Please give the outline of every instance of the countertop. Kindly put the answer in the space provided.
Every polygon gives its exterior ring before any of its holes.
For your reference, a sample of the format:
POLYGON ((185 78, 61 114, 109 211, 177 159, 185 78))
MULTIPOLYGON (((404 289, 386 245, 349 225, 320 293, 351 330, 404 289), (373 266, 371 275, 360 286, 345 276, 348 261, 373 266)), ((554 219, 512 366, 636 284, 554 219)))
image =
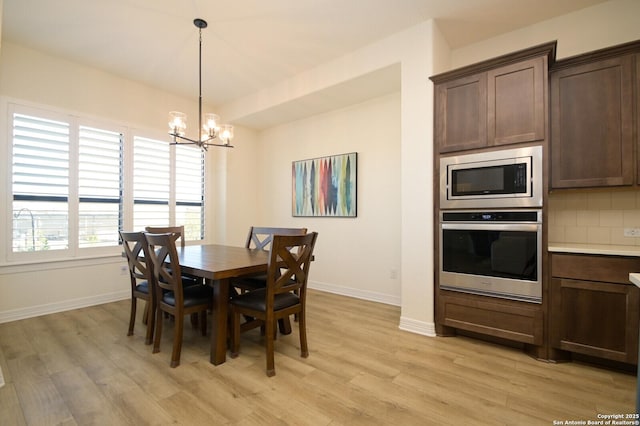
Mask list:
POLYGON ((635 256, 640 257, 640 246, 611 245, 591 244, 556 243, 549 243, 548 248, 549 252, 571 253, 582 254, 612 255, 617 256, 635 256))

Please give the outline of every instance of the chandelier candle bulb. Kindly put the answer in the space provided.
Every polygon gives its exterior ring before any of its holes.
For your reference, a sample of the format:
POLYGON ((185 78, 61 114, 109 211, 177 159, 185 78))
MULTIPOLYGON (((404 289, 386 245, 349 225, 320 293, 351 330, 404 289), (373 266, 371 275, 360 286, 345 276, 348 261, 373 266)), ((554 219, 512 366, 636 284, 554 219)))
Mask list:
POLYGON ((169 127, 171 132, 180 136, 182 136, 185 134, 186 126, 186 114, 176 111, 171 111, 169 114, 169 127))
POLYGON ((234 130, 232 125, 231 125, 226 124, 221 126, 220 137, 221 141, 222 140, 227 146, 232 139, 233 139, 234 135, 234 130))
POLYGON ((208 114, 204 114, 204 119, 203 130, 206 135, 205 139, 211 138, 215 138, 218 134, 219 128, 217 124, 219 120, 219 116, 215 114, 211 113, 206 113, 208 114))

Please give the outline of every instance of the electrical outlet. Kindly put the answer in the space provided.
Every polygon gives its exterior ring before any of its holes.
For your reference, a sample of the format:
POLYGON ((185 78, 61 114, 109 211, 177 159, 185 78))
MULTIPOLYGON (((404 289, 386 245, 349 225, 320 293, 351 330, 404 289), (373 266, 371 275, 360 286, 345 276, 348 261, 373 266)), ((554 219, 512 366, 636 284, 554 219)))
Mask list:
POLYGON ((624 236, 627 237, 640 237, 640 228, 624 228, 624 236))
POLYGON ((120 275, 126 275, 128 271, 128 266, 124 265, 123 264, 120 268, 120 275))
POLYGON ((398 273, 398 272, 396 268, 392 268, 390 269, 389 278, 392 279, 397 279, 398 273))

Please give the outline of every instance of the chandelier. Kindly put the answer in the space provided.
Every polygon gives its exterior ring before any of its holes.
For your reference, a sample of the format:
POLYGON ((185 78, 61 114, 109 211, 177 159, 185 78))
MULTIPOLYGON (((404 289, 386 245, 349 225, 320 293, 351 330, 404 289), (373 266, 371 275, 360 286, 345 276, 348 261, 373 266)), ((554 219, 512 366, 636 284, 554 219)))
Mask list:
POLYGON ((169 134, 173 137, 172 145, 194 144, 204 150, 211 146, 227 147, 231 148, 233 147, 230 143, 234 135, 233 130, 233 126, 227 124, 219 125, 219 115, 210 113, 202 114, 202 29, 207 27, 207 21, 197 18, 193 21, 195 26, 199 29, 199 76, 198 127, 200 134, 199 139, 191 139, 185 136, 187 115, 185 113, 174 111, 169 112, 169 134))

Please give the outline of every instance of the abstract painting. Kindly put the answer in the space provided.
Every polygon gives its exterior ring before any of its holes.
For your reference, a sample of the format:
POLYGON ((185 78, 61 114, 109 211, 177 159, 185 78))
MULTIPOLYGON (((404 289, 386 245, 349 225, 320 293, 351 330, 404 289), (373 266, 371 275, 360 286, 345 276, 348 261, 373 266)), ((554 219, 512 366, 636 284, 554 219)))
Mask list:
POLYGON ((357 197, 357 152, 292 162, 292 216, 301 216, 352 217, 357 217, 356 205, 357 197))

